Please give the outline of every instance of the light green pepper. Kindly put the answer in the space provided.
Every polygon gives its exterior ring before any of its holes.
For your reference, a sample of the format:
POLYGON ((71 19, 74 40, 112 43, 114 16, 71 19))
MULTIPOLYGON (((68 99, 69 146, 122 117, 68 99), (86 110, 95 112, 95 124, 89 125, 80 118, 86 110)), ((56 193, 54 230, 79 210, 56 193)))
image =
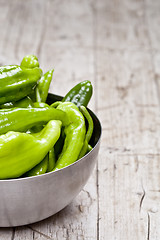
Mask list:
POLYGON ((61 120, 64 125, 67 123, 67 118, 66 113, 60 110, 52 108, 53 107, 46 107, 44 108, 19 108, 5 109, 1 109, 0 112, 0 134, 3 134, 9 131, 20 131, 18 132, 26 131, 36 125, 40 125, 41 126, 51 120, 61 120))
POLYGON ((57 108, 58 111, 58 109, 64 111, 67 115, 69 122, 69 124, 64 128, 65 138, 64 145, 62 150, 53 170, 54 171, 60 169, 69 165, 73 163, 77 160, 84 143, 86 130, 84 117, 83 116, 76 105, 70 102, 63 102, 65 103, 60 103, 57 108))
POLYGON ((47 124, 41 132, 33 134, 22 133, 16 132, 11 131, 5 134, 0 136, 0 179, 16 178, 22 175, 34 167, 42 161, 48 152, 54 145, 58 139, 60 135, 61 129, 61 121, 57 120, 53 120, 47 123, 47 124))
POLYGON ((43 160, 29 171, 25 174, 25 177, 37 176, 42 174, 46 173, 48 165, 48 153, 43 160))

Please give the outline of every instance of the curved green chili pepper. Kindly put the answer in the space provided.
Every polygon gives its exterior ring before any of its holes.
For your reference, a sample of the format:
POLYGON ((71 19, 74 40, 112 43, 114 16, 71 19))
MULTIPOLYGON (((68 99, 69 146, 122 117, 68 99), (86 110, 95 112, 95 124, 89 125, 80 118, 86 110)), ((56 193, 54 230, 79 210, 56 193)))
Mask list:
POLYGON ((51 120, 61 120, 64 126, 68 123, 68 122, 66 113, 58 109, 47 107, 45 108, 19 108, 5 109, 1 109, 0 112, 0 134, 3 134, 9 131, 20 131, 18 132, 26 131, 37 124, 42 125, 47 122, 51 120))
POLYGON ((59 138, 54 147, 55 157, 57 160, 59 156, 62 151, 64 145, 65 137, 64 128, 62 125, 61 133, 59 138))
POLYGON ((92 118, 87 110, 84 106, 80 106, 80 110, 84 116, 87 120, 88 124, 88 127, 85 139, 84 144, 82 148, 80 153, 79 158, 83 157, 87 152, 88 150, 88 144, 91 138, 93 131, 94 125, 93 127, 93 122, 92 118))
POLYGON ((87 128, 86 138, 87 142, 89 142, 92 136, 94 125, 93 126, 93 121, 91 116, 86 108, 87 107, 81 106, 80 105, 80 110, 84 116, 87 120, 88 124, 88 130, 87 128))
POLYGON ((37 86, 36 89, 36 101, 39 102, 46 102, 46 101, 48 94, 49 87, 52 79, 54 69, 53 71, 53 69, 49 71, 44 74, 39 81, 37 86))
POLYGON ((35 134, 31 134, 15 132, 11 131, 5 134, 0 136, 0 179, 16 178, 22 175, 34 167, 42 161, 48 152, 54 145, 58 139, 60 135, 61 129, 61 121, 57 120, 51 120, 47 124, 41 132, 35 134))
POLYGON ((71 164, 77 160, 81 150, 84 143, 85 135, 86 131, 84 118, 82 114, 76 106, 76 105, 70 102, 63 102, 65 103, 60 103, 57 108, 57 110, 59 109, 63 111, 67 114, 69 120, 69 124, 64 128, 65 135, 65 139, 63 148, 53 170, 53 171, 67 166, 71 164))
POLYGON ((54 147, 49 151, 48 156, 48 165, 47 172, 49 172, 53 170, 55 166, 56 159, 55 154, 54 147))
POLYGON ((62 100, 62 102, 72 102, 78 107, 83 106, 81 105, 86 106, 87 106, 88 102, 89 102, 92 95, 92 92, 93 90, 91 82, 88 80, 84 81, 79 83, 70 90, 62 100))
POLYGON ((48 166, 48 153, 43 160, 29 171, 26 173, 25 172, 25 177, 35 176, 40 175, 46 173, 48 166))

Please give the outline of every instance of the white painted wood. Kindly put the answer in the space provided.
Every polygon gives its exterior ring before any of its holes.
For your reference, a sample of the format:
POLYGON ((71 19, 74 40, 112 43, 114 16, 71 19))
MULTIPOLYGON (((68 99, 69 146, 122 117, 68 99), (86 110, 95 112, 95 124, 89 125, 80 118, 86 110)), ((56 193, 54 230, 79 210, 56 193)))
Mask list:
POLYGON ((10 0, 6 1, 0 0, 0 30, 1 34, 0 47, 0 64, 8 64, 19 63, 24 55, 32 53, 37 54, 42 68, 46 71, 51 68, 55 69, 53 81, 50 88, 50 92, 63 95, 74 85, 82 80, 90 79, 94 87, 94 93, 89 106, 96 112, 102 123, 103 132, 99 157, 97 165, 87 184, 78 196, 63 210, 57 214, 41 222, 22 227, 4 229, 0 229, 0 239, 23 240, 67 239, 104 240, 160 240, 160 176, 159 172, 160 146, 160 53, 159 45, 160 35, 159 23, 160 19, 160 1, 139 0, 139 1, 122 0, 104 1, 106 0, 72 1, 42 0, 28 1, 10 0))
MULTIPOLYGON (((159 53, 155 53, 151 43, 150 33, 155 34, 148 26, 147 22, 149 17, 145 11, 150 11, 143 2, 139 1, 136 2, 122 1, 116 8, 115 1, 111 2, 103 2, 103 6, 98 2, 98 46, 100 45, 97 55, 98 89, 98 111, 104 129, 101 147, 98 179, 99 185, 99 239, 159 239, 159 191, 154 189, 159 189, 159 176, 155 173, 159 172, 159 150, 160 140, 159 136, 160 130, 159 119, 160 121, 159 100, 159 53), (112 12, 110 18, 111 22, 108 25, 107 17, 104 16, 105 8, 112 12), (141 11, 143 22, 135 16, 141 11), (141 35, 132 34, 141 29, 141 35), (129 11, 133 6, 134 12, 129 11), (108 35, 103 35, 108 30, 108 35), (146 37, 141 36, 144 32, 146 37)), ((149 19, 152 23, 153 20, 149 19)))

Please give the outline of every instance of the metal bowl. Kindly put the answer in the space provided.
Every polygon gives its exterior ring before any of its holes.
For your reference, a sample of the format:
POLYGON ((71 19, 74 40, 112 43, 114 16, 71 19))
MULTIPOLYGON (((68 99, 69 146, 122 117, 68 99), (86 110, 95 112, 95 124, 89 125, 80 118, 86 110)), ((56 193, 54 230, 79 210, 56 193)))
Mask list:
MULTIPOLYGON (((33 223, 44 219, 56 213, 62 209, 70 203, 82 189, 90 176, 95 165, 98 154, 100 144, 101 130, 101 125, 97 117, 92 111, 88 109, 93 119, 94 123, 94 130, 93 135, 91 141, 93 148, 89 153, 82 158, 71 165, 57 171, 48 173, 38 176, 6 180, 0 180, 0 227, 7 227, 24 225, 33 223)), ((62 99, 62 97, 50 93, 47 100, 49 104, 62 99)))

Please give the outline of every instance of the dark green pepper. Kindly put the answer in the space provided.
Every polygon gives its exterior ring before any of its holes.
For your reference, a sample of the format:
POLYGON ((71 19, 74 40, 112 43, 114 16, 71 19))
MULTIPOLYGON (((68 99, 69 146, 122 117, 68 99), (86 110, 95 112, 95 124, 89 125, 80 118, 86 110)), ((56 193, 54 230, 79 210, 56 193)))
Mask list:
POLYGON ((86 119, 88 123, 88 127, 85 139, 84 144, 82 148, 80 153, 79 158, 81 158, 89 151, 91 150, 88 150, 92 148, 90 148, 91 146, 90 147, 89 142, 92 136, 94 125, 93 127, 93 122, 92 118, 87 110, 84 106, 80 106, 80 110, 86 119))
POLYGON ((62 100, 62 102, 70 102, 74 103, 77 107, 79 107, 83 105, 83 106, 87 106, 89 101, 90 101, 91 95, 92 97, 92 92, 93 90, 92 85, 90 81, 87 80, 79 83, 70 90, 62 100))
POLYGON ((28 96, 26 96, 26 97, 14 103, 14 107, 18 107, 23 108, 33 107, 33 103, 30 97, 28 96))
POLYGON ((11 102, 5 103, 1 105, 0 106, 1 109, 4 109, 18 107, 25 108, 29 107, 33 107, 34 104, 33 103, 30 97, 28 96, 26 96, 26 97, 20 100, 15 102, 11 102))
POLYGON ((53 170, 55 166, 56 158, 55 154, 54 147, 51 149, 50 150, 48 154, 48 163, 47 172, 49 172, 53 170))
POLYGON ((53 71, 53 69, 49 71, 44 74, 39 81, 37 86, 36 89, 36 101, 39 102, 46 102, 46 101, 48 94, 49 87, 52 79, 54 69, 53 71))

